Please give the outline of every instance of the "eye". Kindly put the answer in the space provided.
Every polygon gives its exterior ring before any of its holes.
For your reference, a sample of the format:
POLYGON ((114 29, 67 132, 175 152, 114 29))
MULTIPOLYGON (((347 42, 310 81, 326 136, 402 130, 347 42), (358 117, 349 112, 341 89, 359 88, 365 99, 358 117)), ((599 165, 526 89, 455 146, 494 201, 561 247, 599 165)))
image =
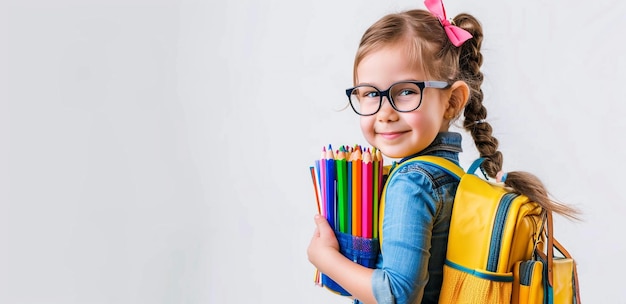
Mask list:
POLYGON ((375 98, 379 96, 379 92, 375 90, 372 88, 363 88, 362 90, 362 94, 361 96, 365 98, 375 98))
POLYGON ((413 94, 418 94, 418 92, 415 92, 417 91, 410 89, 405 89, 407 88, 403 89, 398 93, 398 96, 407 96, 413 94))
POLYGON ((419 99, 421 92, 419 87, 413 83, 398 83, 392 87, 392 92, 391 92, 395 102, 411 102, 416 99, 420 100, 419 99))
POLYGON ((369 86, 362 86, 354 89, 352 95, 357 98, 360 102, 377 102, 380 98, 380 93, 376 88, 369 86))

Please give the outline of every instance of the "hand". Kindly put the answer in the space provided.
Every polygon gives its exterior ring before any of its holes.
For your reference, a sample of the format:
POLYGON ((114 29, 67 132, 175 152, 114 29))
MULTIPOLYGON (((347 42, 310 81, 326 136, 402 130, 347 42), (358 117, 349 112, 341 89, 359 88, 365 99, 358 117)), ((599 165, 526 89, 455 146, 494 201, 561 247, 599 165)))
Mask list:
POLYGON ((333 230, 325 218, 318 214, 314 218, 316 226, 315 230, 307 251, 309 261, 319 269, 320 269, 320 263, 324 262, 324 257, 330 253, 339 251, 339 245, 333 230))

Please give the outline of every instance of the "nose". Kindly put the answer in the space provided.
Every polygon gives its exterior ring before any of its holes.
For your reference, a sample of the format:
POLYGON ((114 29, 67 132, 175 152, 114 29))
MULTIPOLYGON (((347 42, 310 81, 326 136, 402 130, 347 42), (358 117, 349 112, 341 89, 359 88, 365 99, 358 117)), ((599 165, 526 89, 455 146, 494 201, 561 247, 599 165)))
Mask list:
POLYGON ((398 119, 398 113, 392 106, 388 96, 384 96, 382 102, 381 107, 377 114, 377 120, 382 121, 394 121, 398 119))

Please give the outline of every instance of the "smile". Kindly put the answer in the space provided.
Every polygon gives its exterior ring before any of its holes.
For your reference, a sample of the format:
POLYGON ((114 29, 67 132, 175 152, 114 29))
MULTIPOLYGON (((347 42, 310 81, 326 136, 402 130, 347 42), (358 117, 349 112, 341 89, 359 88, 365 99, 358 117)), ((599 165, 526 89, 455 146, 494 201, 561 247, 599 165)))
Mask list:
POLYGON ((399 132, 382 132, 376 133, 380 136, 386 139, 390 140, 395 139, 401 136, 406 133, 408 132, 406 131, 401 131, 399 132))

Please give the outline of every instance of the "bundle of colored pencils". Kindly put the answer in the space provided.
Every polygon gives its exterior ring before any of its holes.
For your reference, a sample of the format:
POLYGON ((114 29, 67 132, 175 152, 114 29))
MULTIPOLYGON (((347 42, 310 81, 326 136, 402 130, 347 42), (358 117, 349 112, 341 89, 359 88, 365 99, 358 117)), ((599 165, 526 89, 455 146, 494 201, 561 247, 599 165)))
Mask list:
MULTIPOLYGON (((315 160, 314 166, 309 167, 317 200, 318 212, 327 219, 331 227, 336 231, 359 237, 378 238, 378 223, 379 201, 383 183, 383 160, 381 152, 375 148, 364 148, 358 145, 351 147, 342 145, 335 152, 330 144, 328 148, 323 147, 320 159, 315 160)), ((319 272, 316 272, 316 282, 320 283, 319 272)))

